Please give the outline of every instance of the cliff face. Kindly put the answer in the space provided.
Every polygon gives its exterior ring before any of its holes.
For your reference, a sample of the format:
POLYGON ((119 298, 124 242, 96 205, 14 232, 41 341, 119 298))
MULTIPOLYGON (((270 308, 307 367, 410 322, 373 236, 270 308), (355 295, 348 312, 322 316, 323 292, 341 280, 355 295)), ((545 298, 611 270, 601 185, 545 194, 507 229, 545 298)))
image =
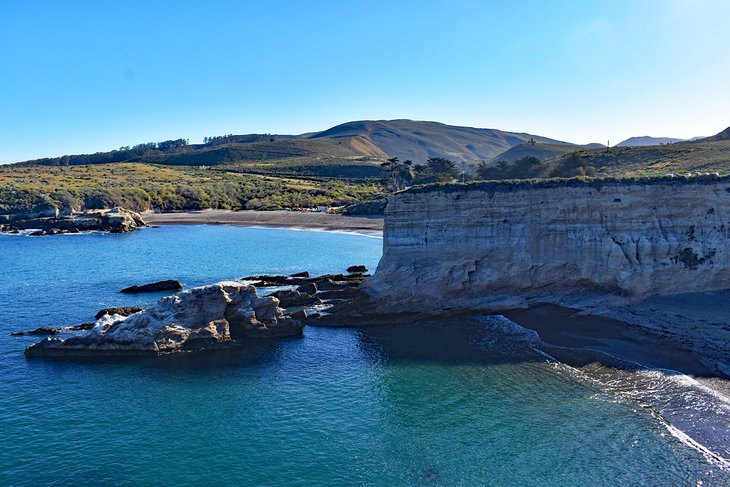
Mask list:
POLYGON ((643 182, 580 182, 545 184, 484 183, 465 186, 454 185, 410 190, 391 197, 386 210, 383 256, 374 276, 366 280, 362 287, 380 311, 439 311, 452 308, 476 308, 499 309, 522 305, 530 300, 559 301, 561 297, 593 292, 637 299, 651 295, 730 288, 730 178, 711 178, 686 181, 678 178, 643 182))

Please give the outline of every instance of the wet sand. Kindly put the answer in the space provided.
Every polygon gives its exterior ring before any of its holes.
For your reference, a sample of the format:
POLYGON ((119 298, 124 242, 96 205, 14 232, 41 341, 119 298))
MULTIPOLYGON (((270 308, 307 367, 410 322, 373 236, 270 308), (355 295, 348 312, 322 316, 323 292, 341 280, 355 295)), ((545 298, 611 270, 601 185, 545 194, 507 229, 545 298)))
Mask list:
POLYGON ((285 211, 260 211, 250 210, 240 211, 218 210, 203 210, 199 211, 172 213, 144 213, 142 216, 147 223, 153 225, 180 224, 221 224, 247 226, 281 227, 319 229, 338 231, 351 231, 378 234, 382 233, 383 227, 383 217, 355 217, 315 212, 285 211))
POLYGON ((697 377, 717 377, 718 371, 706 363, 689 344, 677 336, 670 334, 606 317, 587 314, 578 310, 552 304, 536 304, 527 309, 514 310, 503 313, 506 318, 526 328, 536 331, 543 341, 554 346, 596 351, 650 368, 667 369, 673 370, 697 377))

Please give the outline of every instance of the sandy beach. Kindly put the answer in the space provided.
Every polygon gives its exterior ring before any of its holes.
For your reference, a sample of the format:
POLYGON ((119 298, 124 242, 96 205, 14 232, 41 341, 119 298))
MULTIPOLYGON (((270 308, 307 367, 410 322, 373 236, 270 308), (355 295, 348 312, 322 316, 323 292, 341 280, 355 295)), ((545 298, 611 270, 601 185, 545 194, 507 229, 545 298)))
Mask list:
POLYGON ((250 210, 240 211, 218 210, 203 210, 199 211, 172 213, 155 213, 149 212, 142 215, 147 223, 153 225, 180 224, 221 224, 247 226, 282 227, 350 231, 379 234, 383 231, 383 217, 355 217, 315 212, 285 211, 260 211, 250 210))

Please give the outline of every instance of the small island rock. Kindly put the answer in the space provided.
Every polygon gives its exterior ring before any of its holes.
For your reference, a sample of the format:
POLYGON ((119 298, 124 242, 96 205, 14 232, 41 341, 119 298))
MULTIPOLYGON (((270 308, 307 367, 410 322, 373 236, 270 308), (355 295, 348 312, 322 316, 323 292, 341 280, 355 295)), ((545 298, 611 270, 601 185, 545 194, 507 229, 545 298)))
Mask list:
POLYGON ((164 280, 142 285, 134 285, 121 290, 120 292, 130 294, 167 291, 180 291, 183 287, 182 282, 175 280, 164 280))
POLYGON ((47 338, 27 348, 25 352, 28 357, 119 356, 139 356, 168 354, 175 352, 223 348, 233 345, 236 341, 256 337, 301 336, 303 324, 284 315, 276 298, 271 296, 259 297, 255 288, 238 282, 225 281, 219 283, 191 289, 163 298, 153 307, 127 317, 105 315, 85 334, 68 338, 64 340, 47 338))
POLYGON ((95 316, 97 320, 106 315, 112 315, 116 314, 125 317, 144 310, 144 308, 137 306, 128 306, 126 307, 117 307, 105 308, 99 311, 95 316))

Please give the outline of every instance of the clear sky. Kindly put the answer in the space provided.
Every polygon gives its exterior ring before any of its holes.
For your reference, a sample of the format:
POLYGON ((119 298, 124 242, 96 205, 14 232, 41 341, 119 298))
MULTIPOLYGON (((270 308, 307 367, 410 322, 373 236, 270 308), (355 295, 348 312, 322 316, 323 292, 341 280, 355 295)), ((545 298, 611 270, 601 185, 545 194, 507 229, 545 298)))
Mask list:
POLYGON ((408 118, 532 133, 578 143, 617 141, 636 135, 687 137, 715 134, 730 125, 730 0, 662 0, 382 1, 378 0, 156 1, 0 0, 0 162, 9 162, 38 157, 108 150, 122 146, 182 137, 198 143, 205 136, 232 133, 298 133, 321 130, 349 120, 408 118))

